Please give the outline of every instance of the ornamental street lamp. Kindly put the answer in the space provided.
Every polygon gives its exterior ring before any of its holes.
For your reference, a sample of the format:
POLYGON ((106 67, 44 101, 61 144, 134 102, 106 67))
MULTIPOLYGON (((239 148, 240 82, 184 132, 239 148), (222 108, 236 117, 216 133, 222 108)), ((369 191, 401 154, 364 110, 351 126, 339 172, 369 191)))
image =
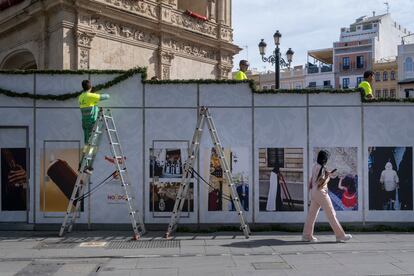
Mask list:
POLYGON ((281 37, 282 37, 281 33, 277 30, 273 37, 274 38, 274 42, 276 46, 274 53, 268 57, 265 57, 267 44, 265 43, 264 39, 261 39, 261 41, 258 46, 259 46, 259 51, 263 62, 268 62, 275 66, 275 85, 276 89, 280 89, 280 67, 284 68, 282 67, 290 68, 291 63, 293 58, 294 52, 290 47, 286 53, 287 61, 287 62, 281 57, 280 48, 279 49, 280 41, 281 37))

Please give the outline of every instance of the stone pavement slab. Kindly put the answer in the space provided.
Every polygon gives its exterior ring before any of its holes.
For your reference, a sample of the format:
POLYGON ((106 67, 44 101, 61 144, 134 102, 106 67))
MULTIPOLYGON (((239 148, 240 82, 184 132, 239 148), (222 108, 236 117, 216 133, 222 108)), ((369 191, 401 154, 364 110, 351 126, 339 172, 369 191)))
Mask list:
POLYGON ((180 233, 173 242, 161 239, 159 233, 152 233, 135 242, 130 242, 130 232, 75 232, 64 238, 56 238, 56 233, 42 232, 23 232, 20 238, 18 232, 0 232, 0 276, 59 275, 81 276, 112 275, 158 275, 232 276, 253 275, 321 275, 339 276, 346 275, 414 275, 414 233, 353 233, 355 238, 347 243, 336 243, 332 234, 318 233, 319 243, 305 243, 300 241, 301 235, 288 233, 257 233, 247 240, 239 233, 189 234, 180 233), (82 242, 106 242, 106 246, 88 247, 79 247, 82 242), (113 243, 126 246, 111 247, 113 243))

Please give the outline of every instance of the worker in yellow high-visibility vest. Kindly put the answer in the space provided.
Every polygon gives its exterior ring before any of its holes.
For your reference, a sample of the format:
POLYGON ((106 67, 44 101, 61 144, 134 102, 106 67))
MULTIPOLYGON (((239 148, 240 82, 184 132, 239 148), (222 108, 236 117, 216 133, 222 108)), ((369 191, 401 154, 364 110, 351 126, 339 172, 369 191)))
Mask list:
POLYGON ((249 62, 246 60, 241 60, 239 63, 239 71, 237 71, 234 77, 235 80, 247 80, 246 72, 247 72, 249 66, 249 62))
POLYGON ((364 91, 364 97, 367 99, 371 99, 373 98, 372 87, 373 86, 371 86, 373 82, 374 72, 369 70, 365 72, 364 73, 364 81, 363 81, 359 84, 358 88, 362 88, 364 91))
MULTIPOLYGON (((98 116, 99 110, 97 105, 100 101, 105 100, 111 97, 107 94, 102 94, 90 92, 92 91, 92 83, 88 80, 83 80, 82 85, 83 91, 79 97, 79 104, 82 116, 82 126, 84 134, 84 141, 85 145, 83 151, 83 155, 91 150, 96 150, 92 148, 89 150, 88 145, 89 139, 98 116)), ((90 174, 93 169, 92 166, 92 162, 88 162, 87 167, 85 171, 90 174)))

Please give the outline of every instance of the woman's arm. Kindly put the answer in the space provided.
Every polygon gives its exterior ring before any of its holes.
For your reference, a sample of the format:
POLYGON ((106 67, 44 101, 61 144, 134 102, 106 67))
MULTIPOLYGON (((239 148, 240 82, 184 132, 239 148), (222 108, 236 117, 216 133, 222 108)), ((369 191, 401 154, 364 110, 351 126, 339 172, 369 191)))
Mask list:
POLYGON ((345 190, 347 188, 342 185, 342 183, 343 177, 340 177, 339 179, 338 188, 342 190, 345 190))

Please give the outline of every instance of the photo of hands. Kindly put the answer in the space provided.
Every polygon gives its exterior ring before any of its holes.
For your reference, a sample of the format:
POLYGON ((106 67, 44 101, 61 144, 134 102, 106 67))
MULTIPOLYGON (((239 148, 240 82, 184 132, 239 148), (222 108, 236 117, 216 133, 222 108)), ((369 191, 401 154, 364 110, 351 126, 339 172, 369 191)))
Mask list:
POLYGON ((334 147, 330 148, 314 148, 313 153, 313 161, 316 162, 316 158, 320 150, 326 150, 329 154, 329 158, 326 167, 330 174, 328 184, 328 192, 332 202, 333 206, 336 211, 354 211, 358 210, 358 175, 357 156, 358 149, 355 147, 334 147))
POLYGON ((26 165, 27 148, 3 148, 1 151, 1 207, 3 211, 22 211, 27 209, 27 193, 28 179, 26 165))

